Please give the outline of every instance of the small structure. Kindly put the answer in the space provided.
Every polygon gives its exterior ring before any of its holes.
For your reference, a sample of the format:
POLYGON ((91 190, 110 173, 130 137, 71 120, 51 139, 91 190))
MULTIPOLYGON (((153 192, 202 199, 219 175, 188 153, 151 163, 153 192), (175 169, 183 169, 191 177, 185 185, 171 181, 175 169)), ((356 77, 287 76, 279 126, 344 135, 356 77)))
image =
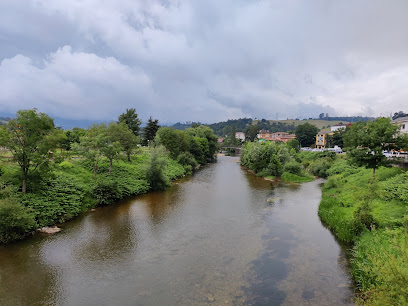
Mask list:
POLYGON ((287 142, 290 140, 294 139, 297 137, 293 134, 290 134, 286 132, 281 132, 271 133, 270 131, 266 130, 260 130, 257 136, 258 139, 266 141, 281 141, 286 143, 287 142))
POLYGON ((219 144, 223 143, 224 139, 225 138, 218 138, 217 141, 219 144))
POLYGON ((392 124, 399 125, 400 127, 400 132, 403 133, 408 133, 408 117, 401 117, 391 121, 392 124))
POLYGON ((235 138, 241 140, 241 141, 245 141, 245 133, 241 132, 236 132, 235 134, 235 138))

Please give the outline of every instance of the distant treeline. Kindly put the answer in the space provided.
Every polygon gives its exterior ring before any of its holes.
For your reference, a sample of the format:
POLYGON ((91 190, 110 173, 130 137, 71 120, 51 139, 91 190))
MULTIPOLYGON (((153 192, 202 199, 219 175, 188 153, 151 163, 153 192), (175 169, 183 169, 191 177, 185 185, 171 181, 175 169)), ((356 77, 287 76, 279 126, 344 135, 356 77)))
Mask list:
MULTIPOLYGON (((241 118, 210 124, 206 126, 210 127, 216 135, 223 137, 230 134, 234 130, 237 132, 246 132, 249 127, 253 125, 257 126, 259 130, 265 129, 271 132, 292 132, 296 129, 294 124, 281 123, 279 121, 271 123, 265 119, 257 120, 255 125, 252 118, 241 118)), ((177 123, 172 126, 175 129, 184 130, 191 127, 196 125, 200 125, 200 123, 190 122, 185 123, 177 123)))

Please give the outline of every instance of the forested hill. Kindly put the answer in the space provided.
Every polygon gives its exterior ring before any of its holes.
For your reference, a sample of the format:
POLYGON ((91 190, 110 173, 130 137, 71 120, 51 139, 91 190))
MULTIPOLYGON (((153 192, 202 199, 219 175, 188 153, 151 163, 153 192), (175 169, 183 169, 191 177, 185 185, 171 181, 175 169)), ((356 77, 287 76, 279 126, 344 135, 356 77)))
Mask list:
POLYGON ((0 117, 0 125, 8 124, 7 123, 8 121, 12 119, 13 118, 7 117, 0 117))
MULTIPOLYGON (((206 125, 213 129, 215 134, 219 136, 225 136, 230 134, 234 130, 237 132, 245 132, 252 125, 256 125, 259 130, 266 129, 272 132, 293 132, 295 129, 295 125, 291 123, 290 124, 282 122, 277 121, 271 122, 265 119, 255 121, 250 118, 242 118, 238 119, 234 119, 226 121, 210 124, 206 125)), ((190 122, 185 123, 177 123, 172 126, 174 129, 184 130, 199 123, 190 122)))

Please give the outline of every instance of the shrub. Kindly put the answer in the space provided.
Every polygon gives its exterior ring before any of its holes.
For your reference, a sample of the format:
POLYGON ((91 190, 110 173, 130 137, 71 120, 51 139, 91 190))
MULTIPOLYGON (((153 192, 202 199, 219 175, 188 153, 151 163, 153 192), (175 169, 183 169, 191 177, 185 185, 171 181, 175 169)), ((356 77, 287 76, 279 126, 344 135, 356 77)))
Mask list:
POLYGON ((302 171, 302 166, 298 162, 292 161, 287 163, 286 163, 283 168, 283 171, 286 172, 297 175, 300 175, 302 171))
POLYGON ((311 164, 309 168, 311 173, 316 176, 324 178, 327 178, 328 174, 328 171, 331 165, 331 163, 326 159, 319 159, 317 160, 316 160, 311 164))
POLYGON ((190 173, 190 172, 196 168, 198 164, 193 155, 189 152, 183 152, 178 156, 177 161, 180 164, 185 168, 186 172, 190 173))
POLYGON ((146 170, 146 177, 149 184, 152 190, 164 190, 170 183, 169 179, 165 173, 165 170, 167 165, 167 161, 163 155, 163 149, 159 147, 152 149, 151 155, 151 159, 146 170))
POLYGON ((108 178, 101 178, 103 179, 99 179, 91 191, 91 195, 94 197, 99 205, 108 205, 113 203, 120 198, 120 194, 117 182, 112 180, 108 178))
POLYGON ((35 220, 34 215, 30 209, 28 209, 22 205, 14 198, 8 198, 0 200, 0 243, 7 243, 24 237, 28 233, 36 228, 37 224, 35 220))
POLYGON ((407 172, 400 174, 393 177, 383 182, 381 182, 381 187, 383 191, 382 196, 385 200, 397 199, 407 203, 408 201, 408 172, 407 172))

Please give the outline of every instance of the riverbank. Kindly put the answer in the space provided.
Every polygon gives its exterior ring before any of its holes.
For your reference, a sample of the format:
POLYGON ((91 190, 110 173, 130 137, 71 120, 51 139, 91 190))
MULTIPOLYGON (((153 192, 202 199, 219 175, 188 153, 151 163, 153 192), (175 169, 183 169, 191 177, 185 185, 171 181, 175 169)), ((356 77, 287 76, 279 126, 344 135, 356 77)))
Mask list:
POLYGON ((346 160, 338 159, 328 171, 329 177, 322 190, 322 198, 319 208, 319 215, 322 220, 340 240, 354 243, 351 259, 353 276, 360 290, 357 302, 363 304, 388 305, 404 305, 408 303, 408 291, 406 290, 408 282, 408 210, 407 205, 408 193, 407 172, 399 168, 381 168, 376 171, 376 179, 372 180, 372 170, 368 169, 352 167, 346 160))
MULTIPOLYGON (((24 195, 17 192, 18 180, 18 166, 12 162, 2 166, 2 182, 9 182, 7 185, 3 183, 0 189, 3 201, 0 213, 0 243, 8 243, 25 237, 36 232, 37 228, 46 228, 69 220, 81 213, 99 206, 111 204, 128 197, 145 193, 151 189, 147 176, 147 170, 151 157, 149 152, 133 155, 130 162, 125 158, 119 158, 114 161, 111 173, 109 173, 109 159, 102 159, 98 168, 97 181, 94 180, 92 167, 86 159, 65 160, 53 166, 52 171, 45 173, 35 181, 31 187, 32 191, 24 195)), ((161 169, 166 180, 172 181, 192 172, 168 156, 164 156, 164 162, 161 169)))

